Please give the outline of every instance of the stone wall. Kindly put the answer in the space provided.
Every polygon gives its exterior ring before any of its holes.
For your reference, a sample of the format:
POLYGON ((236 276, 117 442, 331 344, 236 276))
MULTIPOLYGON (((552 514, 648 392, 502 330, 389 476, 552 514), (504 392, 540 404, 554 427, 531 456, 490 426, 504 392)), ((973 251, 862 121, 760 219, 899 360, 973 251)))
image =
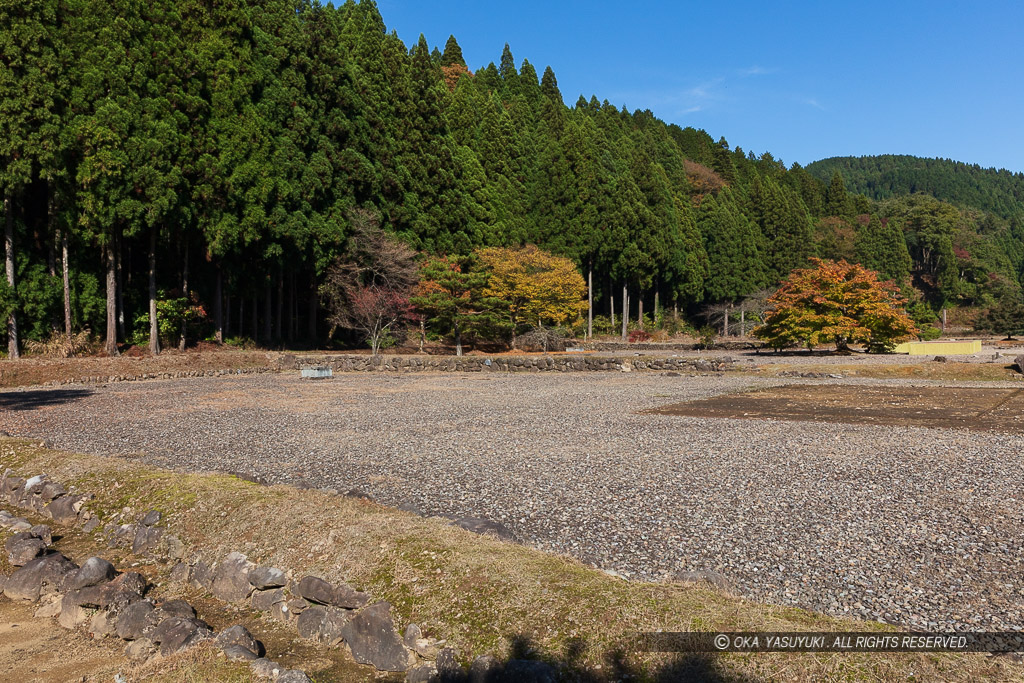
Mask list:
POLYGON ((380 371, 401 372, 518 372, 633 371, 719 372, 732 368, 736 364, 732 358, 702 358, 591 356, 499 356, 495 357, 475 356, 450 357, 414 356, 317 355, 291 356, 285 355, 280 357, 277 363, 281 370, 295 370, 305 367, 330 367, 335 373, 380 371))

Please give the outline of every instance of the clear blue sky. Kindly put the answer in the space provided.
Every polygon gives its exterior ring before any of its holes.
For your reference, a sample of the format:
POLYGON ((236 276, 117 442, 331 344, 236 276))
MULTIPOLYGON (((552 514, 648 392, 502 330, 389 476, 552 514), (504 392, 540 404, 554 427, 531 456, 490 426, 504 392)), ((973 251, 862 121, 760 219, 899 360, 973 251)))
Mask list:
POLYGON ((423 32, 430 44, 442 48, 449 34, 456 35, 471 71, 498 59, 507 41, 519 65, 525 57, 541 72, 546 65, 553 67, 566 103, 572 105, 581 93, 633 109, 649 109, 666 121, 697 127, 758 154, 767 150, 787 163, 806 163, 829 156, 895 153, 948 158, 1024 172, 1024 3, 998 0, 972 2, 903 0, 844 2, 816 1, 672 2, 488 2, 377 0, 385 22, 409 45, 423 32))

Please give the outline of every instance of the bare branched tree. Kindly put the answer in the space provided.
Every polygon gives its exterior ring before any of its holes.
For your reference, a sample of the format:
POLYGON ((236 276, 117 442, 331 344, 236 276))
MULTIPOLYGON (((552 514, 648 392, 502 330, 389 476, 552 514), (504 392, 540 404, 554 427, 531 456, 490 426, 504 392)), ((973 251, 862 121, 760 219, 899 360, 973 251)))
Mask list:
POLYGON ((372 212, 359 209, 350 213, 349 218, 352 229, 346 253, 329 268, 320 292, 329 313, 328 320, 335 329, 339 327, 354 330, 362 334, 371 347, 373 355, 378 355, 383 338, 398 325, 415 317, 409 298, 418 280, 418 269, 415 251, 380 228, 378 218, 372 212))

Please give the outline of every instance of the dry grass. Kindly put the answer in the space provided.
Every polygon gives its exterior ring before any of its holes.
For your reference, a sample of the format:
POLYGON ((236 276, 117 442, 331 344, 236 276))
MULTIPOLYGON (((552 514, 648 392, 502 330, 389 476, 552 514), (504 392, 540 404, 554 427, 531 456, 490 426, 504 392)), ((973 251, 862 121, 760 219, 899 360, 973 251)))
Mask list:
MULTIPOLYGON (((414 620, 431 636, 447 639, 465 657, 489 652, 503 657, 528 651, 600 681, 626 671, 649 680, 667 662, 663 656, 625 653, 620 672, 612 662, 613 654, 632 632, 657 630, 886 630, 885 625, 841 620, 797 609, 769 606, 726 595, 706 587, 622 581, 569 559, 472 534, 435 519, 425 519, 365 501, 282 487, 265 488, 223 475, 188 475, 142 466, 132 462, 52 451, 21 441, 0 441, 0 465, 26 475, 42 472, 98 496, 89 506, 110 521, 123 509, 125 519, 133 519, 153 506, 164 512, 164 523, 191 548, 202 548, 211 559, 237 549, 255 561, 350 583, 392 603, 399 627, 414 620)), ((697 657, 687 663, 689 673, 728 680, 749 679, 808 681, 831 680, 1024 680, 1023 670, 1005 659, 971 655, 759 654, 697 657)), ((197 651, 197 681, 213 666, 197 651)), ((172 680, 187 680, 191 670, 186 665, 172 680)), ((322 680, 339 679, 325 669, 322 680)))
POLYGON ((69 336, 61 332, 54 332, 46 339, 42 341, 28 340, 24 343, 28 354, 52 358, 65 358, 95 352, 97 345, 89 330, 84 330, 69 336))

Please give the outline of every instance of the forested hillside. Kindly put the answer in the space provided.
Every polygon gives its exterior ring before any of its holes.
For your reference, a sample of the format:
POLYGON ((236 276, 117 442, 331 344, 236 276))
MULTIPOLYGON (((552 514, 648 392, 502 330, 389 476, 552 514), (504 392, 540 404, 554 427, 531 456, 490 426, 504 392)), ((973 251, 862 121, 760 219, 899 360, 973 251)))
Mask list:
POLYGON ((27 0, 0 8, 0 104, 0 190, 3 194, 9 285, 0 290, 9 339, 41 339, 56 330, 92 329, 114 353, 117 342, 145 343, 152 310, 173 321, 192 321, 199 336, 246 336, 265 344, 321 340, 326 331, 318 290, 331 263, 346 250, 354 216, 372 212, 386 229, 422 254, 463 256, 480 247, 532 244, 572 259, 593 284, 597 313, 621 313, 625 291, 630 313, 674 306, 691 316, 706 304, 731 303, 775 283, 810 256, 856 259, 905 285, 910 298, 926 300, 919 313, 953 304, 986 305, 1007 292, 1020 296, 1021 222, 972 215, 932 200, 912 199, 878 204, 765 154, 756 156, 700 130, 666 124, 649 111, 629 111, 593 96, 566 106, 553 69, 516 61, 507 45, 498 62, 470 71, 453 36, 442 49, 421 39, 410 47, 390 32, 373 1, 323 6, 303 0, 215 3, 193 0, 27 0))
POLYGON ((1024 173, 1016 173, 1003 169, 986 168, 953 160, 925 158, 905 155, 881 155, 854 157, 833 157, 813 162, 806 167, 807 172, 827 183, 836 171, 840 172, 849 191, 877 199, 921 193, 961 206, 991 212, 1003 218, 1020 217, 1024 212, 1024 173))

